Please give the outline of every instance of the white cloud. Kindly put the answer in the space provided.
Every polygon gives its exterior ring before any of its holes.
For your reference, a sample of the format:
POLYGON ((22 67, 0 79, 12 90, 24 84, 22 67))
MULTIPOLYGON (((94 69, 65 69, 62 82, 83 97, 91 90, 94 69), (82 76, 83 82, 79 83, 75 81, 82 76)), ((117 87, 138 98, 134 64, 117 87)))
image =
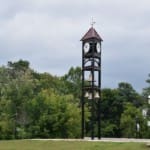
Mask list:
POLYGON ((140 90, 144 86, 143 82, 145 79, 145 75, 149 73, 148 67, 150 63, 149 57, 150 53, 149 49, 150 45, 149 41, 150 37, 150 26, 149 28, 150 20, 150 8, 149 10, 150 0, 144 0, 140 1, 132 0, 112 0, 81 0, 72 1, 70 0, 21 0, 7 0, 1 1, 0 10, 0 48, 1 58, 0 63, 3 64, 10 60, 14 61, 21 58, 29 60, 34 68, 38 71, 47 71, 51 73, 61 75, 68 71, 71 66, 81 65, 81 45, 80 38, 83 36, 90 26, 91 17, 95 17, 96 23, 95 27, 102 37, 104 41, 103 44, 103 56, 102 60, 103 68, 103 86, 111 87, 116 86, 117 83, 124 80, 134 85, 136 89, 140 90))

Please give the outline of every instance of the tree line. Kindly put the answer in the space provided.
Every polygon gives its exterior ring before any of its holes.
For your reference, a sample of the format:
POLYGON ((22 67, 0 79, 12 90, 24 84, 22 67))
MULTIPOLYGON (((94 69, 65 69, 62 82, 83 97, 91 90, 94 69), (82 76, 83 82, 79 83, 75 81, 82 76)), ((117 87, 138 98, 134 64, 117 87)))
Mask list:
MULTIPOLYGON (((29 62, 24 60, 20 60, 16 62, 8 62, 6 66, 1 66, 0 69, 0 139, 13 139, 36 138, 80 138, 81 134, 81 67, 71 67, 65 75, 60 77, 54 76, 49 73, 38 73, 31 68, 29 62)), ((102 137, 125 137, 132 138, 136 137, 141 138, 150 138, 150 128, 147 124, 148 120, 150 120, 150 107, 147 102, 147 97, 150 93, 150 74, 148 79, 146 80, 148 87, 144 88, 142 94, 137 93, 134 89, 131 84, 123 82, 118 83, 118 87, 114 89, 108 88, 102 89, 101 114, 101 126, 102 137), (143 110, 146 110, 146 116, 142 114, 143 110)), ((90 136, 90 111, 89 106, 87 103, 85 115, 86 113, 86 136, 90 136)))

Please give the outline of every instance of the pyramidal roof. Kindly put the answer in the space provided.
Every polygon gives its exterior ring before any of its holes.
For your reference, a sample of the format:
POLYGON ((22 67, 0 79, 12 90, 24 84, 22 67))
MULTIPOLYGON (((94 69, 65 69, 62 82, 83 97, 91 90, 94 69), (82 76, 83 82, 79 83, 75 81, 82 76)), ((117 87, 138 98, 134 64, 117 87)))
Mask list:
POLYGON ((98 40, 103 41, 101 37, 100 36, 93 27, 91 27, 86 34, 82 37, 81 41, 88 40, 86 39, 96 38, 98 40))

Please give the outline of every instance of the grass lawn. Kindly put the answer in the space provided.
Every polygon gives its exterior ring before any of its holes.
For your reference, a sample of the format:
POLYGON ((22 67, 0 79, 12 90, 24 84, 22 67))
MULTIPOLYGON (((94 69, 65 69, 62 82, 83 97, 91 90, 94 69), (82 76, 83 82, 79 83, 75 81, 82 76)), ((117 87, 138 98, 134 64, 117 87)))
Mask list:
POLYGON ((14 140, 10 141, 0 141, 0 150, 150 150, 146 145, 145 143, 120 143, 102 142, 97 142, 73 141, 48 141, 30 140, 14 140))

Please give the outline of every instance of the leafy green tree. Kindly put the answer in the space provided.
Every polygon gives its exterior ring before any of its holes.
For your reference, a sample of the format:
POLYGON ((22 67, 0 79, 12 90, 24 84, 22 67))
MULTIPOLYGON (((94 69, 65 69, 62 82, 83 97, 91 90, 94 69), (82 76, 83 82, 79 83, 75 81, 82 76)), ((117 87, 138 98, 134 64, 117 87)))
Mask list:
MULTIPOLYGON (((150 74, 148 74, 148 79, 146 81, 147 85, 148 83, 147 87, 144 88, 142 92, 142 93, 144 104, 143 108, 146 108, 147 110, 147 114, 146 119, 145 117, 146 122, 150 121, 150 107, 149 100, 148 96, 150 95, 150 74)), ((145 131, 144 136, 145 134, 146 138, 150 138, 150 128, 146 123, 145 131)))
MULTIPOLYGON (((46 137, 78 137, 80 132, 80 109, 78 108, 79 100, 71 95, 70 88, 71 88, 68 83, 73 81, 61 80, 63 78, 55 77, 47 73, 37 73, 32 70, 29 65, 28 61, 20 60, 17 62, 8 62, 7 67, 0 67, 0 91, 1 89, 0 96, 0 110, 1 114, 6 114, 0 117, 0 124, 1 128, 0 133, 2 133, 1 138, 13 138, 46 137), (12 126, 9 126, 9 121, 12 121, 12 126), (5 112, 3 109, 5 104, 5 108, 6 106, 5 112)), ((75 78, 73 78, 75 84, 75 78)), ((71 76, 74 75, 70 73, 71 76)))
POLYGON ((123 82, 119 83, 118 86, 119 97, 122 101, 124 103, 129 102, 133 104, 134 106, 139 107, 143 105, 143 100, 139 94, 134 90, 131 84, 123 82))
POLYGON ((14 122, 10 117, 8 114, 4 113, 2 115, 1 113, 0 120, 0 139, 10 139, 14 138, 14 136, 13 132, 15 132, 14 123, 14 122))
POLYGON ((122 114, 126 108, 126 104, 129 103, 130 103, 134 106, 139 108, 142 107, 143 103, 143 100, 139 94, 134 90, 132 86, 128 83, 127 83, 122 82, 118 84, 118 88, 114 89, 103 89, 102 92, 101 110, 102 114, 101 113, 102 123, 102 133, 104 136, 115 137, 121 137, 122 135, 122 134, 120 126, 121 123, 120 122, 122 114))
POLYGON ((27 71, 25 70, 29 69, 29 67, 30 63, 28 61, 22 60, 18 60, 20 61, 14 62, 9 61, 8 63, 8 67, 11 69, 13 69, 17 71, 27 71))
POLYGON ((26 111, 26 107, 27 101, 29 101, 34 95, 34 87, 37 85, 35 85, 32 73, 33 71, 29 68, 29 64, 27 61, 23 61, 21 60, 18 62, 14 62, 16 63, 10 62, 9 62, 7 67, 4 67, 0 68, 0 83, 1 95, 0 104, 2 104, 6 104, 4 109, 0 105, 0 109, 1 113, 5 113, 9 118, 6 119, 11 120, 12 124, 13 124, 12 133, 13 137, 16 138, 17 138, 17 129, 21 127, 24 127, 26 123, 27 125, 28 120, 26 111), (2 108, 2 111, 1 111, 1 107, 2 108), (9 102, 9 106, 8 104, 9 102))
POLYGON ((136 108, 133 104, 129 103, 127 103, 125 107, 125 109, 121 116, 121 122, 120 126, 122 130, 122 133, 123 137, 131 138, 135 137, 134 138, 138 137, 139 138, 142 136, 143 124, 144 121, 140 110, 136 108), (139 124, 139 128, 140 127, 138 131, 137 126, 137 124, 139 124))
POLYGON ((102 129, 102 135, 106 137, 106 136, 111 137, 120 137, 120 127, 119 129, 120 123, 120 117, 123 110, 123 106, 121 101, 118 97, 118 90, 114 89, 115 90, 109 89, 103 89, 102 92, 101 110, 102 129))
POLYGON ((68 93, 72 93, 75 97, 80 99, 81 97, 81 82, 82 84, 81 80, 82 72, 81 73, 81 68, 79 67, 73 68, 75 67, 71 67, 68 73, 63 76, 62 79, 65 83, 65 88, 67 89, 68 93))
MULTIPOLYGON (((30 63, 24 60, 20 60, 15 62, 8 62, 7 66, 0 67, 0 139, 27 138, 75 138, 80 137, 81 113, 80 109, 81 89, 81 76, 82 72, 80 67, 71 67, 67 74, 61 77, 54 76, 48 73, 40 73, 36 72, 30 68, 30 63)), ((127 131, 128 135, 134 131, 133 127, 136 123, 132 120, 136 116, 131 114, 131 108, 135 114, 136 112, 140 122, 141 128, 140 133, 141 137, 150 137, 147 133, 148 129, 146 125, 146 119, 142 120, 141 111, 144 106, 143 102, 143 98, 134 90, 132 86, 128 83, 121 82, 116 89, 102 89, 101 114, 102 136, 111 137, 115 137, 128 136, 121 130, 127 131), (124 126, 123 124, 129 122, 127 121, 131 122, 129 126, 124 126), (126 119, 126 114, 128 116, 126 119)), ((90 133, 90 121, 91 117, 90 110, 90 101, 87 100, 86 105, 85 111, 86 119, 85 123, 86 125, 86 135, 88 136, 90 133)), ((143 94, 147 96, 150 88, 145 88, 143 94)), ((96 100, 95 102, 95 109, 97 109, 96 100)), ((94 115, 96 121, 96 112, 94 115)), ((146 81, 150 84, 150 81, 148 80, 146 81)))
POLYGON ((148 74, 148 80, 147 78, 146 83, 149 85, 147 87, 143 89, 143 96, 145 96, 146 100, 149 94, 150 96, 150 74, 148 74))
POLYGON ((30 124, 31 124, 29 128, 30 132, 33 137, 52 138, 74 138, 79 137, 80 133, 80 109, 78 109, 77 105, 73 103, 72 104, 74 97, 71 95, 60 96, 52 90, 43 90, 30 102, 29 103, 29 110, 30 114, 29 114, 31 122, 30 124))

